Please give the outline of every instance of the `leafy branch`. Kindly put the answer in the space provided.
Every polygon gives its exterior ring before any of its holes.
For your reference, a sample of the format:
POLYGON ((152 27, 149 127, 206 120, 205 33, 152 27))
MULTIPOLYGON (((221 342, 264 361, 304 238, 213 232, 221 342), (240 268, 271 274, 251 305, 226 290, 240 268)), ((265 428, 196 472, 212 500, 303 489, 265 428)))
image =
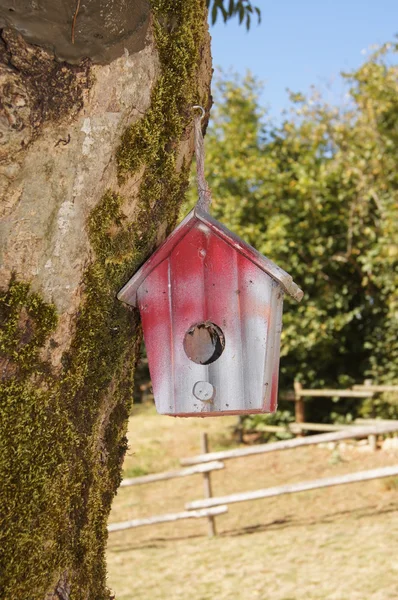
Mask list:
POLYGON ((234 16, 238 16, 239 20, 239 24, 245 23, 246 29, 249 30, 251 25, 252 16, 257 16, 257 23, 261 23, 261 13, 260 9, 252 4, 250 0, 225 0, 207 0, 207 5, 211 18, 212 26, 216 23, 218 17, 221 15, 225 23, 234 16))

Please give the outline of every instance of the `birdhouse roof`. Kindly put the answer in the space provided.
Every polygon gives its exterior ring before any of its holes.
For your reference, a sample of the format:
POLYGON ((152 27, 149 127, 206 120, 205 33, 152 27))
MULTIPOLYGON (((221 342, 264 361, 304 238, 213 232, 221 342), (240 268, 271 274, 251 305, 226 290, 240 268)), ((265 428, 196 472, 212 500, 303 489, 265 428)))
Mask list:
POLYGON ((148 259, 121 290, 118 294, 118 299, 135 307, 137 303, 137 290, 150 273, 162 262, 166 259, 195 224, 199 222, 205 225, 215 234, 252 262, 260 269, 266 273, 279 284, 284 291, 297 301, 302 300, 303 292, 293 281, 291 276, 269 259, 264 256, 207 213, 196 206, 148 259))

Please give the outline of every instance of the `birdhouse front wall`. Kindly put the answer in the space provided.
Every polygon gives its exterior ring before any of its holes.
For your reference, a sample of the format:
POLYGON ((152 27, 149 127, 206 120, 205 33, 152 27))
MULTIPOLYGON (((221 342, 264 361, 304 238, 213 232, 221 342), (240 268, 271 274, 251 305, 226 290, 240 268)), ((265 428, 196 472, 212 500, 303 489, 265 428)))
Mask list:
POLYGON ((140 286, 137 294, 156 405, 159 413, 188 416, 201 416, 243 413, 268 412, 276 411, 279 361, 279 344, 281 328, 283 293, 281 286, 245 256, 198 220, 166 258, 151 272, 140 286), (189 330, 196 325, 210 323, 221 329, 225 349, 212 364, 199 364, 189 358, 184 347, 184 340, 189 330), (212 390, 205 397, 197 391, 212 390))

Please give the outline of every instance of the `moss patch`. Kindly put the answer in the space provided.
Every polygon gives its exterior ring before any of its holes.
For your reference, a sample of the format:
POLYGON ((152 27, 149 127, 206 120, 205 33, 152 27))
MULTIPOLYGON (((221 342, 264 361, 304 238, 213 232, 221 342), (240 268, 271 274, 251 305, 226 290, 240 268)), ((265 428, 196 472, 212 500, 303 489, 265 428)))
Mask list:
POLYGON ((0 571, 1 575, 0 596, 6 598, 24 598, 22 587, 27 580, 31 589, 35 589, 34 598, 44 595, 49 583, 43 577, 43 573, 53 573, 59 561, 63 560, 63 552, 54 536, 54 523, 59 522, 59 530, 63 525, 63 508, 59 482, 64 477, 64 444, 58 444, 59 435, 67 434, 67 418, 51 395, 54 382, 47 364, 40 359, 39 352, 47 337, 55 327, 57 320, 55 308, 43 302, 37 294, 31 293, 28 285, 12 280, 7 292, 0 295, 0 343, 2 374, 0 389, 0 411, 1 431, 0 442, 1 512, 0 537, 1 559, 0 571))
POLYGON ((70 589, 70 600, 104 600, 108 598, 104 553, 107 538, 106 523, 112 500, 120 482, 121 465, 126 448, 125 431, 132 398, 132 379, 141 336, 137 312, 130 311, 116 299, 116 293, 152 250, 160 225, 166 222, 170 230, 174 225, 188 182, 188 164, 176 172, 176 152, 192 114, 192 104, 205 100, 197 96, 197 72, 205 24, 203 0, 153 0, 154 29, 161 63, 161 74, 153 91, 151 106, 145 116, 125 132, 117 155, 120 179, 125 180, 144 166, 144 174, 135 221, 131 224, 123 213, 124 197, 109 189, 87 220, 90 239, 96 257, 84 276, 83 299, 77 319, 75 336, 68 352, 64 355, 61 375, 55 376, 40 356, 40 349, 57 323, 54 308, 46 304, 23 283, 12 282, 3 299, 2 323, 4 332, 0 348, 7 374, 2 389, 2 416, 6 425, 0 440, 2 454, 0 468, 4 493, 0 498, 8 522, 0 542, 4 560, 1 578, 0 595, 10 600, 25 598, 42 600, 49 589, 53 598, 63 598, 62 590, 70 589))
POLYGON ((166 219, 170 230, 175 224, 178 213, 188 182, 188 169, 184 167, 179 175, 176 171, 176 147, 193 116, 192 106, 198 103, 207 104, 207 98, 200 98, 198 93, 197 70, 200 58, 201 44, 197 40, 203 40, 204 32, 203 3, 196 0, 174 2, 170 0, 153 0, 151 4, 155 18, 154 28, 162 71, 152 95, 151 107, 141 120, 126 130, 117 154, 120 181, 145 164, 145 176, 140 192, 140 208, 137 221, 138 234, 142 234, 147 239, 141 244, 144 248, 154 235, 162 219, 166 219), (148 214, 151 214, 152 226, 148 232, 148 214))

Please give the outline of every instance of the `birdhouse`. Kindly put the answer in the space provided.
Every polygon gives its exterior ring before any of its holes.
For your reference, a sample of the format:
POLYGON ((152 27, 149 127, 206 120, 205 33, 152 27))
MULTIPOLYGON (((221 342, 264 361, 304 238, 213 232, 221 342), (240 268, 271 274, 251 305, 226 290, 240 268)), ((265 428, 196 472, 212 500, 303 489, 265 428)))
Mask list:
POLYGON ((304 294, 287 273, 231 232, 197 205, 123 288, 117 296, 120 300, 140 310, 156 406, 159 413, 177 416, 210 416, 274 412, 277 406, 279 356, 283 300, 285 292, 299 302, 304 294))

